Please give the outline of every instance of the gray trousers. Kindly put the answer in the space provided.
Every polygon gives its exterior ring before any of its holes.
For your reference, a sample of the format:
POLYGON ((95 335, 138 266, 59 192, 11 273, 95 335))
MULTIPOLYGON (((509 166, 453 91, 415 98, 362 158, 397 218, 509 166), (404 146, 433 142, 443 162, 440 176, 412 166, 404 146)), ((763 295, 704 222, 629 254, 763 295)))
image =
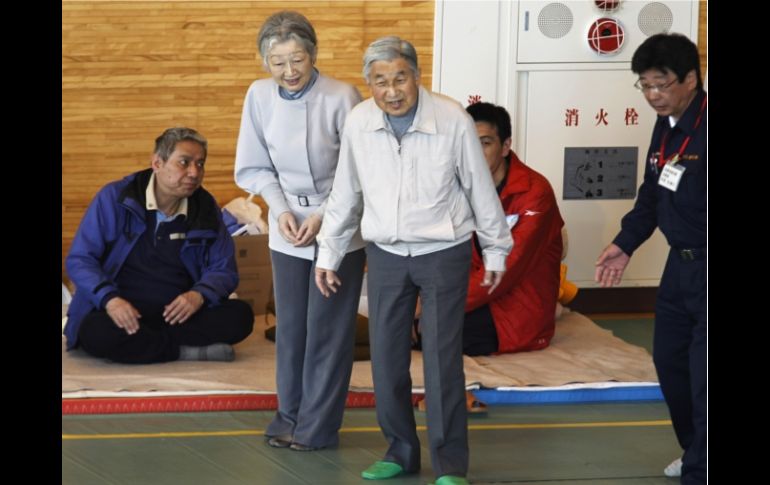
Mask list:
POLYGON ((341 425, 353 364, 356 315, 360 297, 366 252, 362 249, 347 254, 337 272, 342 282, 337 293, 326 299, 316 287, 314 279, 315 265, 313 261, 295 257, 271 250, 276 307, 276 379, 278 399, 278 411, 266 431, 266 436, 287 436, 297 443, 314 447, 326 447, 338 445, 338 431, 341 425))
POLYGON ((427 413, 427 423, 432 465, 436 478, 445 475, 467 476, 469 458, 465 398, 465 383, 462 355, 462 332, 470 264, 471 242, 466 242, 442 251, 415 257, 403 257, 389 253, 372 244, 367 245, 368 270, 367 283, 373 378, 378 422, 389 444, 384 460, 399 463, 408 473, 420 469, 420 450, 411 398, 412 383, 409 370, 411 358, 411 332, 418 293, 422 303, 421 326, 427 413))

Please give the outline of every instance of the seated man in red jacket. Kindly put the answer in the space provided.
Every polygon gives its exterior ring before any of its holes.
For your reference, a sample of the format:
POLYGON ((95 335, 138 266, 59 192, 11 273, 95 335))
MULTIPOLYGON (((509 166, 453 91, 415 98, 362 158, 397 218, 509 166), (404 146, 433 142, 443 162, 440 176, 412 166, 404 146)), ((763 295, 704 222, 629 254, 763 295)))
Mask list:
POLYGON ((562 256, 562 220, 552 187, 544 176, 522 163, 511 149, 511 123, 509 114, 503 107, 481 102, 468 106, 467 111, 475 120, 476 128, 514 240, 514 246, 506 261, 506 271, 500 285, 490 294, 479 284, 484 276, 484 266, 475 236, 463 334, 463 353, 471 356, 543 349, 549 345, 555 329, 555 311, 560 285, 560 263, 562 256))

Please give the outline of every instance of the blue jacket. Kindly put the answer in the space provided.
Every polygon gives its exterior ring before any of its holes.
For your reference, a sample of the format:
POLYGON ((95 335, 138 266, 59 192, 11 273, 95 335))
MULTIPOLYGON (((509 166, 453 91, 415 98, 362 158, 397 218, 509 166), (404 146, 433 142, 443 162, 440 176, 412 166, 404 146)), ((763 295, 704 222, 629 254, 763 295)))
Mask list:
MULTIPOLYGON (((76 284, 76 291, 68 312, 68 320, 64 330, 69 350, 76 346, 79 327, 85 316, 94 310, 102 309, 102 302, 109 293, 121 294, 115 282, 115 278, 137 241, 147 229, 146 223, 145 192, 153 170, 147 169, 130 175, 119 181, 110 183, 101 189, 89 206, 81 222, 66 260, 66 266, 69 277, 76 284)), ((221 212, 213 197, 204 188, 200 188, 188 198, 188 232, 179 256, 194 282, 191 289, 200 292, 209 306, 216 306, 233 292, 238 284, 238 275, 234 255, 234 244, 222 221, 221 212)))
POLYGON ((706 189, 707 167, 707 108, 702 112, 700 124, 695 126, 706 96, 706 92, 700 91, 687 108, 674 128, 670 128, 668 117, 658 116, 647 157, 644 180, 640 187, 635 206, 621 221, 621 230, 613 242, 627 254, 631 255, 659 227, 671 247, 679 249, 698 249, 706 247, 706 189), (679 164, 686 169, 675 193, 657 184, 661 173, 654 163, 660 156, 661 141, 667 134, 666 153, 661 156, 666 159, 678 152, 688 135, 690 140, 679 164))

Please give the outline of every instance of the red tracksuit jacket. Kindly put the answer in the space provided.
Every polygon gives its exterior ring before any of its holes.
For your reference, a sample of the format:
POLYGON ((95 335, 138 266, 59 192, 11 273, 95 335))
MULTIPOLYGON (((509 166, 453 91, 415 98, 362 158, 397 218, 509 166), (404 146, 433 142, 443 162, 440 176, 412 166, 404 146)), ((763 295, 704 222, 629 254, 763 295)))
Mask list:
POLYGON ((501 283, 491 295, 487 294, 488 289, 479 285, 484 275, 483 260, 474 244, 472 263, 466 306, 466 313, 487 303, 490 308, 499 339, 499 353, 535 350, 547 347, 554 334, 555 324, 555 307, 559 290, 562 243, 561 229, 564 223, 559 211, 553 190, 545 177, 525 165, 512 153, 506 184, 499 197, 506 216, 518 215, 518 220, 511 230, 515 246, 505 262, 507 270, 501 283))

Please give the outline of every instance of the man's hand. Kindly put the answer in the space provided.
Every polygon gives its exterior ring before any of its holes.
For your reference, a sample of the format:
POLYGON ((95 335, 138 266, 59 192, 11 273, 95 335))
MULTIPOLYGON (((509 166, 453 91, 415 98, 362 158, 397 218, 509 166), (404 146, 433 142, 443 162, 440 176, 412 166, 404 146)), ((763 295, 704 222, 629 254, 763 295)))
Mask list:
POLYGON ((107 313, 115 324, 120 328, 124 329, 128 335, 133 335, 139 330, 139 322, 138 320, 141 316, 138 310, 130 303, 126 300, 120 297, 114 297, 108 301, 105 308, 107 313))
POLYGON ((630 256, 625 253, 616 244, 610 244, 602 252, 596 262, 595 281, 599 283, 601 287, 607 287, 614 286, 620 283, 625 269, 629 262, 630 256))
POLYGON ((489 287, 488 294, 491 294, 495 289, 501 282, 505 271, 490 271, 486 270, 484 276, 483 280, 481 283, 481 287, 489 287))
POLYGON ((322 220, 318 215, 312 214, 304 220, 296 234, 296 241, 294 244, 295 247, 303 247, 308 246, 314 242, 315 238, 319 231, 321 226, 322 220))
POLYGON ((279 215, 278 220, 278 226, 279 232, 288 243, 296 245, 297 243, 297 224, 293 213, 287 211, 279 215))
POLYGON ((327 298, 333 293, 337 293, 337 287, 341 285, 341 281, 337 276, 335 271, 320 268, 316 267, 315 272, 315 282, 320 292, 327 298))
POLYGON ((170 304, 165 306, 163 314, 165 321, 171 325, 180 324, 185 322, 201 308, 204 302, 204 298, 199 292, 191 290, 176 297, 170 304))

